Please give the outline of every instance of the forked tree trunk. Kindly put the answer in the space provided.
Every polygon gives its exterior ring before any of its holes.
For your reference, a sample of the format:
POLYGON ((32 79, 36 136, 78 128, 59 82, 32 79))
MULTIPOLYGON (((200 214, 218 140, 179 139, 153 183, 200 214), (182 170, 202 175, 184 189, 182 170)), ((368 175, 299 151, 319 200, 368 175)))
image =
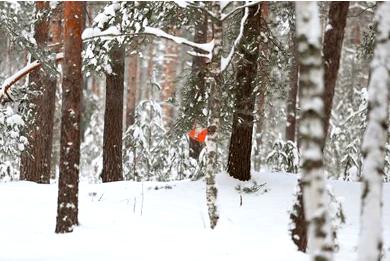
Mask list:
POLYGON ((388 134, 388 110, 389 98, 390 76, 390 69, 389 65, 390 57, 390 2, 385 2, 379 6, 376 14, 378 23, 377 30, 376 45, 373 60, 371 64, 371 76, 368 91, 368 124, 364 135, 362 147, 363 154, 362 181, 362 203, 361 214, 360 235, 358 247, 358 261, 374 261, 381 260, 383 244, 382 206, 385 153, 385 147, 388 134))
POLYGON ((55 233, 62 233, 72 232, 74 226, 78 225, 78 192, 79 172, 80 150, 80 131, 81 99, 83 83, 81 70, 82 62, 81 58, 82 46, 81 34, 84 23, 84 2, 74 2, 70 1, 64 3, 64 50, 63 81, 62 86, 63 90, 62 105, 61 138, 60 174, 59 174, 57 215, 57 219, 55 233))
POLYGON ((253 123, 254 117, 253 113, 255 105, 255 96, 253 92, 256 84, 255 80, 257 72, 257 63, 259 56, 259 52, 258 48, 253 48, 259 46, 258 37, 261 33, 260 21, 261 19, 260 5, 255 5, 248 8, 248 17, 245 23, 243 34, 238 50, 238 54, 240 58, 237 68, 236 76, 235 97, 235 104, 234 108, 232 132, 230 142, 227 170, 230 176, 243 181, 251 179, 251 159, 252 141, 253 123))
MULTIPOLYGON (((49 75, 41 70, 35 70, 29 75, 30 91, 35 92, 30 94, 29 95, 29 100, 33 106, 29 106, 29 111, 31 116, 26 122, 26 131, 29 144, 24 152, 22 152, 21 159, 20 173, 22 179, 39 183, 50 183, 50 163, 51 151, 46 150, 51 146, 52 139, 46 135, 51 135, 47 128, 54 127, 48 122, 50 115, 43 114, 48 110, 53 112, 53 108, 46 107, 53 104, 46 104, 47 101, 51 102, 53 81, 49 79, 49 75)), ((49 24, 47 19, 41 19, 35 24, 34 37, 39 47, 43 48, 48 42, 48 36, 49 24)), ((49 9, 49 2, 40 1, 35 3, 37 13, 42 12, 49 9)))
POLYGON ((308 251, 310 255, 310 260, 316 260, 329 261, 333 260, 333 251, 332 232, 328 210, 329 199, 327 193, 326 186, 326 182, 323 164, 323 155, 322 150, 325 139, 323 128, 323 119, 324 115, 323 106, 323 67, 321 53, 321 37, 318 7, 316 2, 297 2, 296 7, 297 29, 300 74, 299 81, 300 106, 302 110, 302 115, 299 125, 299 132, 301 139, 300 146, 300 150, 302 157, 301 161, 304 211, 307 224, 308 251))
POLYGON ((324 67, 325 71, 324 76, 325 87, 324 96, 325 115, 324 120, 324 125, 325 137, 327 134, 330 121, 333 99, 337 79, 340 61, 342 47, 344 36, 344 31, 346 23, 349 5, 349 2, 331 2, 330 5, 328 20, 328 24, 325 30, 323 51, 324 67))
POLYGON ((124 51, 123 47, 114 46, 111 51, 110 56, 112 63, 112 74, 106 74, 106 100, 104 120, 103 147, 103 161, 102 182, 108 182, 123 180, 122 165, 122 157, 123 113, 124 76, 124 51))

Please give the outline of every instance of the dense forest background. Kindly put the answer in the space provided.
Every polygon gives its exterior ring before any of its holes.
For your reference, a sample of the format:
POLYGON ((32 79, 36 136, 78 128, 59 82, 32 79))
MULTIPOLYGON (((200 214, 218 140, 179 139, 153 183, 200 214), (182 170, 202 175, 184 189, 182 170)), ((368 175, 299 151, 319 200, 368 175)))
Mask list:
MULTIPOLYGON (((390 180, 390 146, 388 142, 389 34, 389 3, 367 2, 190 2, 184 1, 161 2, 0 2, 0 81, 1 85, 0 130, 0 181, 5 182, 22 180, 59 184, 56 233, 71 232, 78 223, 78 181, 94 183, 118 181, 167 181, 205 179, 207 203, 211 229, 217 226, 219 216, 216 203, 217 195, 215 175, 222 172, 242 181, 250 180, 254 172, 263 171, 295 173, 298 178, 296 200, 291 212, 291 238, 300 250, 306 252, 308 241, 314 260, 331 260, 336 246, 336 230, 343 217, 341 206, 325 183, 327 179, 362 182, 362 223, 380 219, 382 183, 390 180), (189 131, 208 130, 206 143, 189 138, 189 131), (327 206, 333 206, 335 213, 328 213, 327 206)), ((382 241, 380 235, 358 254, 362 260, 376 260, 363 257, 380 255, 382 241)), ((362 229, 361 248, 373 236, 362 229)), ((250 189, 259 190, 259 185, 254 183, 250 189)), ((372 229, 379 234, 380 226, 372 229)))

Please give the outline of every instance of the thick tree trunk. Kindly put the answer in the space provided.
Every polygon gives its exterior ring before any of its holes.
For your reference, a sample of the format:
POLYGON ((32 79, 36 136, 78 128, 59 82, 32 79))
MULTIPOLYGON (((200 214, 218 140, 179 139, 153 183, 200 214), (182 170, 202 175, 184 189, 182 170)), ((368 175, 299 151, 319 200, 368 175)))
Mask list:
POLYGON ((78 225, 78 190, 79 172, 80 150, 80 131, 81 99, 83 83, 81 70, 82 62, 81 58, 82 46, 82 42, 81 35, 84 22, 84 2, 70 2, 64 2, 64 50, 63 81, 62 86, 63 90, 62 105, 61 140, 61 147, 59 184, 57 212, 56 233, 63 233, 72 232, 74 226, 78 225))
MULTIPOLYGON (((286 139, 295 143, 296 139, 296 107, 298 88, 298 69, 297 58, 298 52, 297 48, 296 29, 295 21, 290 21, 289 43, 292 56, 290 62, 289 83, 289 87, 287 105, 287 116, 286 135, 286 139)), ((292 2, 291 5, 295 5, 292 2)))
POLYGON ((259 11, 260 6, 255 5, 248 8, 248 17, 244 27, 243 35, 238 49, 238 53, 240 58, 236 74, 235 101, 235 107, 233 117, 233 121, 232 132, 230 142, 228 162, 227 170, 230 176, 243 181, 251 179, 251 157, 252 141, 253 123, 254 117, 253 113, 255 105, 255 96, 253 92, 256 84, 257 62, 259 55, 258 48, 253 48, 258 45, 258 37, 261 33, 261 29, 260 25, 261 15, 259 11))
POLYGON ((305 217, 308 226, 307 230, 308 248, 312 260, 318 260, 329 261, 333 260, 333 251, 332 232, 328 210, 329 199, 327 194, 325 177, 323 163, 323 155, 322 150, 325 139, 325 135, 323 127, 323 119, 324 115, 323 106, 323 67, 321 53, 321 36, 317 2, 296 2, 297 31, 298 41, 300 75, 299 80, 300 106, 302 109, 302 115, 299 125, 299 132, 301 139, 300 145, 302 173, 303 198, 305 217))
POLYGON ((386 2, 380 5, 376 14, 378 23, 377 30, 376 45, 373 60, 371 64, 371 76, 368 91, 368 124, 364 135, 362 147, 363 154, 362 181, 362 201, 361 216, 360 235, 358 247, 358 261, 374 261, 381 260, 383 244, 382 206, 385 153, 385 147, 388 134, 388 114, 390 75, 389 67, 390 55, 390 2, 386 2))
POLYGON ((325 71, 324 76, 325 87, 324 96, 325 115, 324 120, 324 125, 325 137, 327 134, 330 121, 333 99, 337 79, 340 61, 342 47, 344 36, 344 31, 346 23, 349 5, 349 2, 331 2, 329 11, 328 24, 325 30, 323 51, 324 67, 325 71))
POLYGON ((131 56, 128 59, 128 66, 127 93, 126 115, 126 129, 132 125, 134 124, 135 119, 136 97, 137 90, 138 84, 138 55, 136 54, 131 56))
POLYGON ((219 215, 216 204, 217 196, 217 190, 215 182, 215 173, 218 169, 217 154, 218 135, 220 131, 220 125, 221 91, 222 77, 221 68, 222 46, 222 28, 220 4, 219 2, 210 2, 211 10, 218 19, 215 19, 213 24, 214 46, 212 54, 212 59, 208 66, 209 70, 207 79, 206 80, 206 85, 209 89, 210 96, 208 101, 209 115, 209 126, 212 126, 217 130, 213 133, 209 133, 206 143, 207 148, 206 161, 206 194, 210 226, 213 230, 218 223, 219 215))
POLYGON ((122 151, 123 117, 123 105, 124 83, 124 48, 116 46, 111 51, 110 56, 112 63, 112 74, 106 74, 106 100, 104 120, 103 149, 103 163, 102 182, 108 182, 123 180, 122 165, 122 151))
MULTIPOLYGON (((49 120, 47 116, 43 114, 46 110, 54 110, 51 108, 47 108, 46 100, 50 100, 51 97, 45 97, 51 94, 52 82, 47 74, 41 70, 34 70, 29 77, 30 85, 31 89, 34 93, 29 94, 29 100, 33 106, 30 106, 30 113, 31 117, 27 120, 26 129, 29 144, 26 151, 22 152, 21 159, 20 173, 22 179, 39 183, 50 183, 50 159, 51 153, 46 150, 50 145, 46 143, 50 142, 46 128, 50 127, 46 121, 49 120)), ((47 45, 49 24, 46 19, 42 19, 35 24, 35 30, 34 37, 39 47, 43 47, 47 45)), ((49 3, 40 1, 35 3, 37 12, 41 12, 49 9, 49 3)))
MULTIPOLYGON (((193 56, 192 61, 192 66, 191 71, 192 77, 195 84, 194 88, 196 91, 194 96, 194 100, 200 99, 198 97, 205 97, 205 79, 207 63, 207 58, 198 56, 193 56)), ((195 25, 194 40, 195 43, 206 43, 208 39, 207 40, 208 23, 207 19, 207 15, 203 15, 202 18, 197 21, 195 25)), ((195 140, 189 139, 189 143, 190 151, 189 155, 194 159, 198 160, 200 152, 203 148, 203 145, 195 140)), ((201 51, 198 52, 202 53, 201 51)))

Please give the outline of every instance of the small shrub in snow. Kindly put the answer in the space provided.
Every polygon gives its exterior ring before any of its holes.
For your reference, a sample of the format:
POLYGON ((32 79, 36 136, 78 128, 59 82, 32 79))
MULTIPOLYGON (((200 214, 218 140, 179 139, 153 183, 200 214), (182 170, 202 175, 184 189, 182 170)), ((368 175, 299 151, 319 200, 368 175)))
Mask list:
POLYGON ((277 171, 281 171, 293 173, 297 173, 299 164, 299 156, 296 144, 290 141, 285 142, 279 139, 274 142, 271 153, 268 154, 266 160, 267 164, 272 170, 277 171))

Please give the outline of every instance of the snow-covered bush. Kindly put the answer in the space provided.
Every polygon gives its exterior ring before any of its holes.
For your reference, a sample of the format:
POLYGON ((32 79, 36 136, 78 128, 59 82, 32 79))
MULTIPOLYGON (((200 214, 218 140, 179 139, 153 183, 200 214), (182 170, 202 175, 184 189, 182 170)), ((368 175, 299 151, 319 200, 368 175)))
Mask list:
POLYGON ((281 139, 277 139, 274 143, 271 152, 267 156, 266 160, 267 164, 272 170, 277 171, 282 171, 294 173, 298 173, 299 160, 299 156, 296 144, 290 141, 285 142, 281 139))
POLYGON ((17 180, 19 177, 19 159, 20 153, 24 150, 28 143, 27 138, 22 135, 21 131, 25 123, 20 115, 13 110, 10 106, 6 105, 5 107, 0 108, 0 181, 8 181, 17 180))
POLYGON ((195 172, 196 166, 196 162, 190 159, 187 137, 183 136, 176 139, 170 137, 171 132, 167 132, 163 124, 162 113, 160 105, 153 101, 141 101, 136 109, 135 116, 135 123, 129 127, 124 136, 124 150, 123 154, 124 158, 124 173, 125 179, 138 181, 149 180, 167 181, 168 180, 189 178, 195 172))
POLYGON ((100 175, 102 171, 102 160, 103 138, 103 125, 104 117, 103 112, 104 112, 102 104, 98 102, 97 98, 94 96, 90 96, 86 101, 86 108, 89 108, 90 112, 90 117, 83 117, 90 119, 85 122, 86 127, 83 140, 81 144, 81 153, 80 162, 81 176, 88 178, 89 182, 94 183, 98 183, 100 179, 100 175))

